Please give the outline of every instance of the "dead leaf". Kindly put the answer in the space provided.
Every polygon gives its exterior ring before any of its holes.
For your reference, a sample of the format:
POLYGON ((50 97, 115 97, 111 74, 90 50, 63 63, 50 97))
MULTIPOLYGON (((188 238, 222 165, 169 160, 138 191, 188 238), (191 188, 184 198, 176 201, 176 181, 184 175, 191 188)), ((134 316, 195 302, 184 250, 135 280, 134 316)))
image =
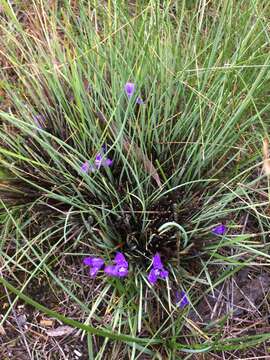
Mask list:
POLYGON ((69 326, 60 326, 54 329, 47 330, 46 333, 48 336, 55 337, 67 335, 70 335, 75 329, 69 326))
POLYGON ((46 327, 52 327, 54 323, 54 321, 50 319, 44 319, 40 320, 40 325, 46 327))
POLYGON ((18 316, 17 319, 17 324, 20 326, 24 326, 26 323, 26 315, 24 314, 22 314, 18 316))

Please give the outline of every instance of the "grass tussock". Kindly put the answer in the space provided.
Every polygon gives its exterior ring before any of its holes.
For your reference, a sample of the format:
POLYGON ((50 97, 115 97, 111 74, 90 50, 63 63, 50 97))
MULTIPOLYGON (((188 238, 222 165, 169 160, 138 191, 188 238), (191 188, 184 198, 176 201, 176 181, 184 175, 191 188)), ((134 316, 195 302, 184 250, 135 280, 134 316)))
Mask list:
MULTIPOLYGON (((5 332, 3 347, 17 331, 30 358, 53 359, 52 351, 56 346, 59 359, 77 350, 86 359, 202 359, 265 355, 269 344, 267 288, 269 284, 269 192, 268 177, 262 170, 263 163, 262 144, 268 138, 269 86, 269 3, 265 0, 200 2, 154 1, 132 3, 85 1, 71 2, 1 2, 0 25, 1 42, 0 131, 1 178, 0 183, 1 279, 2 326, 5 332), (119 251, 124 253, 129 264, 129 276, 123 279, 110 277, 101 272, 92 280, 81 262, 85 256, 102 257, 108 264, 119 251), (60 340, 51 336, 45 344, 46 327, 40 325, 40 316, 51 317, 55 329, 60 323, 73 327, 73 334, 60 340), (158 252, 170 275, 151 286, 148 276, 152 258, 158 252), (176 291, 185 291, 189 304, 182 309, 177 302, 176 291), (225 235, 215 235, 211 230, 222 222, 227 228, 225 235), (24 306, 27 322, 20 324, 19 306, 24 306), (135 84, 135 91, 129 97, 124 85, 129 82, 135 84), (35 347, 37 333, 41 335, 35 347)), ((264 150, 264 162, 269 158, 264 150)))

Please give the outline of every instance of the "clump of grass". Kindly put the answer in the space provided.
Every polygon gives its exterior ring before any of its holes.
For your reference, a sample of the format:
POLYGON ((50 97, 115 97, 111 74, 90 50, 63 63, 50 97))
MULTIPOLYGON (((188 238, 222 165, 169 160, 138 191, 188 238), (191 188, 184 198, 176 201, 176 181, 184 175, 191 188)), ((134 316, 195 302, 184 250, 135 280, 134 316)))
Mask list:
POLYGON ((154 2, 129 7, 110 3, 105 6, 95 3, 88 5, 81 1, 77 7, 67 4, 60 8, 33 2, 20 18, 20 4, 13 8, 5 1, 1 29, 4 47, 2 51, 6 65, 2 70, 4 92, 12 105, 5 111, 1 110, 0 151, 4 175, 1 184, 1 248, 4 267, 2 284, 16 296, 11 308, 19 297, 37 309, 87 333, 89 357, 104 358, 106 350, 111 347, 118 357, 135 359, 141 356, 177 358, 191 353, 232 351, 256 345, 268 339, 268 335, 244 338, 241 347, 236 348, 230 334, 221 341, 224 318, 215 324, 214 331, 202 322, 199 326, 189 318, 189 309, 195 311, 202 297, 230 279, 235 272, 259 259, 269 262, 266 245, 252 239, 260 227, 262 238, 266 237, 268 222, 261 193, 269 193, 260 173, 260 144, 267 131, 265 120, 269 105, 267 99, 269 75, 268 33, 265 17, 269 6, 266 1, 246 1, 193 5, 188 3, 154 2), (127 256, 130 265, 129 276, 124 280, 107 278, 102 273, 94 280, 90 280, 82 266, 82 257, 88 255, 102 256, 108 262, 119 249, 127 256), (67 304, 78 307, 79 321, 70 314, 64 318, 60 308, 56 311, 50 310, 50 303, 40 305, 31 294, 31 284, 44 277, 56 296, 68 296, 67 304), (152 258, 158 251, 170 272, 169 279, 152 288, 146 278, 152 258), (87 161, 92 164, 105 143, 105 156, 113 160, 113 165, 90 172, 82 171, 82 165, 87 161), (175 304, 175 290, 186 290, 191 306, 184 311, 175 304), (231 230, 222 239, 211 234, 211 227, 225 220, 231 230), (128 82, 136 83, 136 93, 129 100, 123 87, 128 82), (255 217, 258 223, 254 226, 239 225, 241 216, 255 217), (249 259, 241 257, 243 249, 250 255, 249 259), (141 97, 144 103, 136 103, 136 97, 141 97), (239 235, 241 229, 249 234, 239 235), (11 71, 15 82, 10 82, 11 71), (104 319, 109 316, 109 325, 104 319))

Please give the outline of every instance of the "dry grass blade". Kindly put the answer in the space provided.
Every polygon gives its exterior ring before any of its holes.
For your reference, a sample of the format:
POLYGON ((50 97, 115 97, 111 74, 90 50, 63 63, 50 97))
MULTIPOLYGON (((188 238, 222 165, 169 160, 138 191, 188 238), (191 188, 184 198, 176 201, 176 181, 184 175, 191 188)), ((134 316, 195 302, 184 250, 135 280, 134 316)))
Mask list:
POLYGON ((267 138, 266 137, 263 141, 263 168, 266 174, 269 175, 270 175, 270 165, 269 152, 269 142, 267 138))

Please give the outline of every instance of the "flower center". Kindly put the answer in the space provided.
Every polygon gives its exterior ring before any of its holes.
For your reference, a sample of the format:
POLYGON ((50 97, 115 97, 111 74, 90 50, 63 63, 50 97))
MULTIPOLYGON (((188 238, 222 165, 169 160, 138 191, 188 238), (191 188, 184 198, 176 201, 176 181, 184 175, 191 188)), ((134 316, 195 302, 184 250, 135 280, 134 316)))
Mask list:
POLYGON ((124 273, 126 272, 126 268, 122 266, 122 267, 119 268, 118 272, 119 274, 124 273))
POLYGON ((154 272, 155 275, 158 276, 160 275, 160 269, 155 269, 154 272))

